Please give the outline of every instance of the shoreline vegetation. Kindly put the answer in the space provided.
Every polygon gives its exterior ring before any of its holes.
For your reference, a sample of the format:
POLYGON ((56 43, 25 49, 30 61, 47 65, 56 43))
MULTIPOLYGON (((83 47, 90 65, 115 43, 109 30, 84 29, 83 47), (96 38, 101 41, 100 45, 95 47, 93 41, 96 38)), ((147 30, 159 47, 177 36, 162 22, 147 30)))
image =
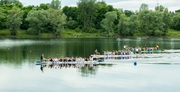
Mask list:
MULTIPOLYGON (((7 29, 3 30, 0 30, 0 37, 3 38, 35 38, 33 37, 40 38, 55 38, 54 34, 44 33, 43 33, 38 36, 32 35, 28 35, 26 32, 26 30, 19 30, 18 29, 17 34, 16 36, 12 36, 10 32, 11 31, 7 31, 9 30, 7 29)), ((91 33, 77 32, 74 30, 65 30, 60 34, 63 35, 58 37, 61 38, 84 38, 82 37, 87 38, 91 38, 102 37, 106 37, 97 33, 91 33)), ((180 31, 176 31, 176 30, 169 29, 168 33, 166 37, 180 37, 180 31)), ((134 36, 135 37, 144 37, 142 36, 144 35, 139 33, 134 36)), ((117 35, 118 36, 113 36, 116 37, 121 37, 117 35)), ((162 37, 164 37, 163 35, 162 37)))
POLYGON ((61 7, 61 0, 53 0, 49 3, 42 3, 36 6, 32 5, 25 6, 18 0, 0 0, 0 37, 4 37, 27 38, 35 38, 33 37, 42 38, 61 38, 59 37, 67 38, 88 37, 86 38, 105 37, 180 37, 180 9, 174 12, 170 11, 162 5, 155 6, 153 10, 149 9, 148 4, 142 3, 138 11, 124 10, 121 8, 115 8, 111 5, 108 5, 105 1, 91 0, 78 0, 77 6, 67 6, 61 7))

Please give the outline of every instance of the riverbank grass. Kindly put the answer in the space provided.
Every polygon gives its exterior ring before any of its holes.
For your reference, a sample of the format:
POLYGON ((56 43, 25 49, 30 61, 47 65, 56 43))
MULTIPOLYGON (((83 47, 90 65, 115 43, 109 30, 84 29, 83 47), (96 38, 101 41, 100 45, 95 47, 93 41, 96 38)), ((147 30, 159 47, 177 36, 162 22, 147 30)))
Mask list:
POLYGON ((68 37, 66 38, 71 37, 90 37, 88 38, 96 37, 100 37, 102 36, 98 33, 91 33, 81 32, 77 32, 74 30, 65 30, 61 32, 61 37, 68 37))
POLYGON ((7 29, 2 29, 4 30, 0 30, 0 36, 9 36, 10 35, 10 31, 7 29))
MULTIPOLYGON (((91 38, 96 37, 105 37, 101 35, 103 34, 96 32, 98 33, 89 33, 83 32, 79 31, 81 32, 76 32, 75 30, 71 30, 67 29, 63 31, 61 31, 61 33, 60 37, 68 38, 83 37, 91 38)), ((48 38, 55 37, 54 34, 50 33, 43 33, 38 36, 32 35, 27 34, 26 31, 27 30, 18 30, 17 32, 17 36, 15 37, 24 38, 31 38, 35 37, 48 38)), ((180 31, 175 30, 171 29, 169 29, 168 32, 167 36, 170 37, 180 37, 180 31)), ((2 29, 4 30, 0 30, 0 37, 13 37, 8 29, 2 29)), ((139 36, 140 37, 144 35, 142 33, 138 33, 134 35, 137 37, 139 36)))
POLYGON ((171 29, 169 29, 167 36, 172 37, 180 37, 180 31, 175 30, 171 29))

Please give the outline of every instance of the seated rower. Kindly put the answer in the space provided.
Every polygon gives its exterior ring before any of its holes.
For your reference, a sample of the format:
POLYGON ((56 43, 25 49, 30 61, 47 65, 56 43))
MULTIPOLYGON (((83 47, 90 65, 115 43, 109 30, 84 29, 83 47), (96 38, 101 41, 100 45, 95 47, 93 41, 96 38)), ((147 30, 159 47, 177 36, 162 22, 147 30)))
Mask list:
POLYGON ((51 58, 48 60, 51 62, 53 62, 53 59, 51 58))
POLYGON ((62 62, 64 60, 61 58, 59 58, 59 61, 62 62))
POLYGON ((73 60, 70 58, 68 58, 68 62, 71 62, 73 60))
POLYGON ((58 58, 55 58, 52 60, 57 62, 58 60, 58 58))
POLYGON ((93 57, 91 55, 90 57, 90 61, 93 61, 93 57))

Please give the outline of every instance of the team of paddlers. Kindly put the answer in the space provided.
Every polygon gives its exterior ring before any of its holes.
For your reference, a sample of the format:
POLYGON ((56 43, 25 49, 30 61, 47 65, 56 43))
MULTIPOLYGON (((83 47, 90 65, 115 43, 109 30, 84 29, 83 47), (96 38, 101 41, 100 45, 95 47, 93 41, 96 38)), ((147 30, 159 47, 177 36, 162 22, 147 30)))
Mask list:
POLYGON ((55 62, 53 61, 58 62, 56 61, 61 62, 69 62, 82 61, 93 61, 93 57, 88 58, 84 57, 86 58, 78 57, 73 57, 69 58, 71 57, 67 57, 53 58, 46 59, 45 60, 44 55, 43 53, 41 56, 41 61, 46 61, 55 62))
MULTIPOLYGON (((104 51, 104 55, 128 55, 137 54, 150 53, 157 52, 155 51, 159 50, 159 46, 157 44, 156 47, 143 47, 145 48, 137 47, 134 48, 130 47, 124 46, 124 50, 108 51, 104 51)), ((95 57, 97 56, 95 55, 100 55, 100 53, 96 50, 98 49, 96 49, 93 55, 92 55, 88 58, 84 57, 86 58, 80 57, 68 57, 52 58, 46 59, 44 58, 44 54, 41 55, 41 61, 48 61, 52 62, 56 61, 63 62, 68 62, 83 61, 92 61, 96 59, 97 60, 95 57)))
MULTIPOLYGON (((157 44, 156 47, 142 47, 144 48, 139 47, 131 48, 133 47, 128 47, 124 46, 124 50, 108 51, 104 51, 104 55, 126 55, 139 54, 152 53, 158 52, 159 48, 159 47, 157 44)), ((95 51, 95 54, 97 54, 97 51, 95 51)))

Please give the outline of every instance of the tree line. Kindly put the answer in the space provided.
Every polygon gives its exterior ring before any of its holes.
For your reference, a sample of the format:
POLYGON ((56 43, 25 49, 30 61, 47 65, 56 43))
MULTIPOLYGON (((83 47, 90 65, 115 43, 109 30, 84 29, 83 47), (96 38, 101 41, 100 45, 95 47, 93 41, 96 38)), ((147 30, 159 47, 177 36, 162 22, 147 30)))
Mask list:
POLYGON ((27 34, 32 35, 36 35, 38 36, 43 33, 53 33, 56 37, 61 36, 61 32, 66 29, 75 30, 76 32, 97 33, 103 36, 111 37, 116 36, 133 36, 136 34, 140 34, 143 36, 166 36, 168 32, 168 29, 180 30, 180 10, 173 12, 170 11, 166 8, 161 5, 160 6, 156 6, 154 10, 150 10, 147 4, 141 4, 141 5, 138 11, 125 10, 121 9, 114 8, 112 5, 108 5, 105 1, 87 0, 79 0, 77 3, 77 7, 73 7, 69 6, 61 7, 61 0, 53 0, 49 3, 45 4, 43 3, 37 6, 31 5, 27 6, 23 6, 23 4, 18 0, 0 0, 0 30, 9 29, 11 35, 16 36, 19 29, 25 30, 27 34))

